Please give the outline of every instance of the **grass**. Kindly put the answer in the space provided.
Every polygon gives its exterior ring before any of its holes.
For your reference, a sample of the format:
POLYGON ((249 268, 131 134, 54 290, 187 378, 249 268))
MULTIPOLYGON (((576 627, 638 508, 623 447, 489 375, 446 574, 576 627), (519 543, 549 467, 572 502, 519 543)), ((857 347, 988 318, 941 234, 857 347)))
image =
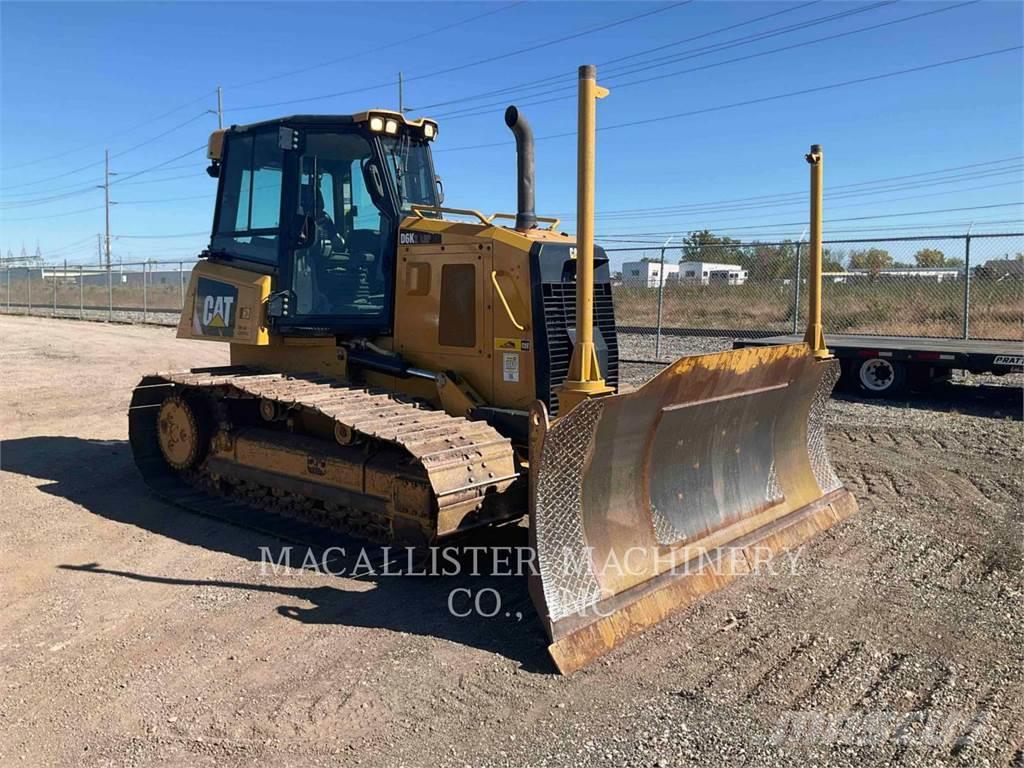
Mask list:
MULTIPOLYGON (((913 278, 824 284, 823 316, 826 332, 947 337, 960 337, 962 330, 963 284, 959 281, 940 283, 913 278)), ((662 310, 662 327, 751 330, 786 332, 792 329, 793 286, 775 282, 749 282, 741 286, 672 284, 665 287, 662 310)), ((1024 340, 1024 286, 1019 282, 987 280, 975 277, 971 285, 971 337, 1024 340)), ((657 322, 658 290, 620 285, 615 288, 616 318, 619 325, 654 327, 657 322)), ((80 293, 78 284, 57 282, 57 304, 77 306, 81 299, 86 308, 107 308, 108 299, 107 285, 85 285, 80 293)), ((180 310, 180 286, 164 284, 147 287, 146 304, 150 310, 180 310)), ((113 308, 143 307, 142 285, 113 285, 113 308)), ((36 279, 31 281, 31 303, 35 306, 53 305, 53 282, 36 279)), ((29 281, 13 280, 9 299, 14 304, 29 302, 29 281)), ((807 305, 806 286, 802 286, 801 319, 806 317, 807 305)), ((0 307, 6 300, 5 286, 0 283, 0 307)))
MULTIPOLYGON (((823 321, 827 332, 946 337, 958 337, 962 332, 963 302, 963 282, 939 283, 913 278, 845 283, 827 283, 823 290, 823 321)), ((776 283, 749 282, 741 286, 715 285, 670 285, 665 287, 662 310, 663 327, 713 328, 747 330, 787 331, 792 329, 793 286, 776 283)), ((971 288, 971 333, 976 338, 1024 339, 1024 286, 1020 283, 1002 282, 973 278, 971 288)), ((621 325, 655 326, 657 321, 658 291, 641 287, 621 286, 615 289, 617 323, 621 325)), ((801 318, 806 318, 807 308, 806 286, 802 286, 801 318)))

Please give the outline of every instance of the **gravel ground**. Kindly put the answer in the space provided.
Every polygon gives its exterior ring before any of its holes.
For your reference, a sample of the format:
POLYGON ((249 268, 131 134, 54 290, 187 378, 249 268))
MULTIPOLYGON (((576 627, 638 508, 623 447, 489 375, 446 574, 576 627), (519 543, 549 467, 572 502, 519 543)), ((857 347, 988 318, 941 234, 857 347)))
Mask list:
MULTIPOLYGON (((125 440, 129 391, 143 371, 225 363, 225 349, 216 343, 176 341, 168 329, 4 316, 0 471, 0 601, 0 766, 239 766, 265 762, 281 766, 692 766, 715 765, 962 766, 1024 765, 1024 614, 1020 538, 1024 492, 1020 387, 971 381, 936 397, 889 403, 833 400, 827 438, 838 473, 858 497, 860 512, 803 547, 795 572, 747 577, 645 633, 569 679, 553 675, 521 581, 500 583, 504 604, 525 606, 523 619, 453 618, 445 609, 452 582, 438 578, 346 578, 298 570, 288 574, 261 573, 259 547, 280 545, 264 535, 180 512, 153 499, 137 478, 125 440)), ((624 378, 639 382, 651 373, 626 367, 624 378)))
POLYGON ((38 306, 30 309, 26 307, 19 308, 15 307, 9 311, 0 307, 0 313, 18 316, 24 316, 99 321, 104 322, 108 321, 120 324, 143 324, 177 326, 181 313, 179 309, 157 309, 146 312, 115 309, 111 312, 105 307, 96 308, 86 307, 81 310, 77 307, 69 308, 38 306))

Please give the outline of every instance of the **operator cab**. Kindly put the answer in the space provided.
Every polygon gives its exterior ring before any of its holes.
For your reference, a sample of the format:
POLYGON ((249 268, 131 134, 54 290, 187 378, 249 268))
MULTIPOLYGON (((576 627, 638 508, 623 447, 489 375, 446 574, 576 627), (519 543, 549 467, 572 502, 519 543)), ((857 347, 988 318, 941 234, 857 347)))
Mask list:
POLYGON ((441 202, 428 143, 437 136, 437 124, 426 120, 407 120, 398 113, 376 110, 349 116, 295 116, 217 131, 209 139, 210 174, 220 180, 208 258, 274 276, 272 311, 277 325, 284 329, 324 332, 387 333, 392 329, 393 281, 398 225, 414 206, 439 206, 441 202))

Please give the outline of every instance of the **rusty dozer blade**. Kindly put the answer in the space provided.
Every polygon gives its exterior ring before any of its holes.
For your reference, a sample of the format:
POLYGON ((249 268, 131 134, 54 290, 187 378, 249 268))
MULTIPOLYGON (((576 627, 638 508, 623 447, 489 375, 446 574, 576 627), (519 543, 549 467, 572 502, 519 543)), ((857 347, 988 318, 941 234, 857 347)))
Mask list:
POLYGON ((634 392, 586 400, 550 424, 540 402, 531 411, 531 540, 537 558, 529 589, 550 638, 549 652, 561 673, 569 674, 620 644, 623 640, 763 564, 771 555, 794 547, 855 511, 857 503, 836 477, 825 451, 822 411, 839 374, 837 361, 816 359, 807 344, 792 344, 681 358, 634 392))

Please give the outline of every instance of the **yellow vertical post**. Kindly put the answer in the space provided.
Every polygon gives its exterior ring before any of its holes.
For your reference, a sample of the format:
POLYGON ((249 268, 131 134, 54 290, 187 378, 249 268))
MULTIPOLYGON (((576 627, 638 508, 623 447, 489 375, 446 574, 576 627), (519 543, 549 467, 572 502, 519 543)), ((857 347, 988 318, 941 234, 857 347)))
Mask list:
POLYGON ((823 173, 823 152, 820 145, 812 145, 806 160, 810 166, 810 237, 809 304, 808 319, 805 340, 817 358, 828 358, 830 354, 825 342, 822 321, 822 239, 823 173))
POLYGON ((566 413, 582 400, 612 393, 613 389, 605 384, 600 370, 593 332, 594 278, 594 235, 596 100, 607 96, 609 91, 597 84, 595 65, 579 66, 578 82, 577 220, 576 269, 576 338, 567 378, 558 390, 560 414, 566 413))

